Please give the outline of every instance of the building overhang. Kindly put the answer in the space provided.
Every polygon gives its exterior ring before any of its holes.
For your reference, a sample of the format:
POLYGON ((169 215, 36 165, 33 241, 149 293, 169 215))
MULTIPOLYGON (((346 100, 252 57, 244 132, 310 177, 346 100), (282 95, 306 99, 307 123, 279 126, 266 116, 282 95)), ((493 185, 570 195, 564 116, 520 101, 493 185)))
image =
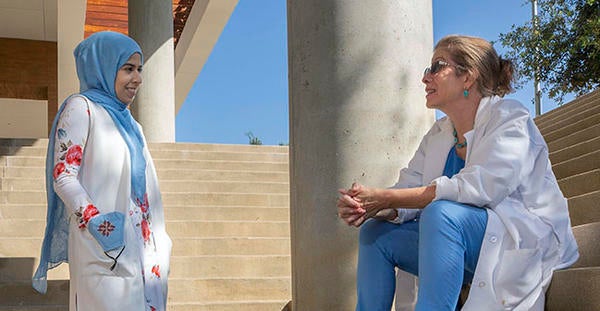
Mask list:
MULTIPOLYGON (((21 0, 17 1, 9 0, 0 0, 0 38, 8 38, 58 42, 59 83, 64 85, 59 87, 60 100, 79 87, 71 78, 61 79, 61 71, 73 69, 72 52, 73 48, 83 37, 86 26, 85 9, 70 10, 64 7, 73 5, 80 8, 85 8, 85 1, 79 0, 21 0)), ((188 94, 239 0, 197 0, 193 1, 175 0, 174 5, 174 16, 177 16, 176 8, 187 5, 192 7, 185 20, 178 20, 174 23, 184 24, 183 29, 176 30, 177 42, 175 49, 175 114, 179 111, 188 94)), ((94 5, 102 4, 103 0, 93 0, 94 5)), ((107 26, 106 29, 120 30, 107 26)), ((93 1, 87 1, 88 5, 93 1)))

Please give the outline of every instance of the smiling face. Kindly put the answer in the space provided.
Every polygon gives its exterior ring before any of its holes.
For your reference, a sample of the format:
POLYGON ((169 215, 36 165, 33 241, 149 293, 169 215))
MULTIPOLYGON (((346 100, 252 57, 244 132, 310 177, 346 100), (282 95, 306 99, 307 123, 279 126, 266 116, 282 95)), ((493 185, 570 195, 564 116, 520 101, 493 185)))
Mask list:
POLYGON ((142 70, 141 57, 139 53, 134 53, 127 61, 124 65, 119 68, 115 81, 115 85, 114 89, 118 99, 123 103, 128 105, 132 103, 142 82, 142 78, 141 74, 142 70))
POLYGON ((426 106, 444 111, 445 108, 460 100, 464 97, 463 92, 465 88, 465 80, 466 72, 459 72, 460 66, 453 61, 450 54, 444 50, 436 50, 432 58, 432 67, 437 67, 440 69, 436 72, 426 72, 421 80, 425 84, 426 98, 426 106))

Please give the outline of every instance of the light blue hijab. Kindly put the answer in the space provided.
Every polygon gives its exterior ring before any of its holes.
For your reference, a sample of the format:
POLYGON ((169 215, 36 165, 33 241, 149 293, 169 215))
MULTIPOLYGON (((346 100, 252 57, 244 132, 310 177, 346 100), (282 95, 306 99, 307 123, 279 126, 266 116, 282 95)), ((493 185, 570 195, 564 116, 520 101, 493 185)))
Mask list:
MULTIPOLYGON (((138 53, 142 56, 141 48, 134 40, 127 36, 116 32, 104 31, 93 34, 79 44, 74 52, 78 77, 80 81, 80 93, 95 103, 103 107, 110 115, 129 149, 131 165, 131 178, 132 198, 135 202, 144 201, 146 190, 145 170, 146 162, 143 153, 143 137, 126 104, 122 102, 117 98, 114 85, 118 70, 122 67, 133 54, 138 53)), ((70 211, 66 210, 62 201, 55 192, 53 186, 53 176, 55 135, 59 117, 64 109, 67 99, 61 106, 55 118, 50 132, 46 163, 46 185, 48 206, 47 213, 47 225, 41 252, 39 265, 33 277, 32 285, 39 293, 45 293, 47 289, 47 271, 63 263, 68 261, 68 247, 69 219, 70 211)))

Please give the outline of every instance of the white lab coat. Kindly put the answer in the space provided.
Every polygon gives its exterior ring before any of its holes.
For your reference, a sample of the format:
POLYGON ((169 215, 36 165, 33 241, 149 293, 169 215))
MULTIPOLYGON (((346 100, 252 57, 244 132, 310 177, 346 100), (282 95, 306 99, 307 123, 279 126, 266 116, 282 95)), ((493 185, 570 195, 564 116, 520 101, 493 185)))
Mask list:
MULTIPOLYGON (((453 144, 453 128, 449 119, 445 117, 437 121, 425 136, 407 168, 402 169, 396 188, 414 187, 431 184, 436 184, 436 200, 445 199, 487 208, 488 222, 469 296, 462 310, 543 310, 545 294, 554 270, 568 267, 578 259, 578 249, 571 228, 566 199, 562 194, 551 168, 547 146, 525 107, 518 102, 495 97, 483 97, 478 108, 473 129, 464 135, 468 143, 465 167, 451 179, 442 175, 446 157, 453 144)), ((396 291, 396 309, 406 310, 406 306, 414 301, 414 291, 396 291)), ((414 283, 412 277, 404 273, 399 273, 397 279, 405 287, 414 283)), ((413 215, 408 211, 404 210, 405 216, 413 215)))

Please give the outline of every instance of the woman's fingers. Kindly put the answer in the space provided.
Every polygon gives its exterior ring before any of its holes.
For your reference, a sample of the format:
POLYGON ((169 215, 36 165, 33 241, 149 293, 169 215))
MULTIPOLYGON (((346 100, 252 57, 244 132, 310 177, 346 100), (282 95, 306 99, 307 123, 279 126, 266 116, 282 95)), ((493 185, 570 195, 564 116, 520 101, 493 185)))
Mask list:
POLYGON ((361 204, 355 200, 355 199, 348 195, 341 195, 338 199, 338 207, 343 206, 347 206, 359 209, 362 209, 361 204))
POLYGON ((353 197, 357 195, 361 192, 363 186, 356 182, 354 182, 348 190, 347 192, 348 194, 349 195, 353 197))
POLYGON ((367 219, 365 216, 366 210, 363 205, 361 198, 355 197, 363 191, 363 186, 355 182, 349 189, 339 189, 338 191, 341 195, 339 196, 337 201, 338 215, 341 219, 349 225, 357 227, 361 225, 367 219))
POLYGON ((356 227, 358 227, 364 223, 365 219, 366 219, 364 214, 362 215, 361 215, 350 223, 348 224, 356 227))
POLYGON ((358 226, 363 223, 362 222, 364 218, 362 214, 350 214, 345 217, 341 217, 347 225, 358 226))
POLYGON ((352 207, 346 206, 340 206, 342 207, 338 207, 338 213, 340 217, 346 217, 354 215, 360 215, 364 214, 365 211, 361 209, 357 209, 352 207))

